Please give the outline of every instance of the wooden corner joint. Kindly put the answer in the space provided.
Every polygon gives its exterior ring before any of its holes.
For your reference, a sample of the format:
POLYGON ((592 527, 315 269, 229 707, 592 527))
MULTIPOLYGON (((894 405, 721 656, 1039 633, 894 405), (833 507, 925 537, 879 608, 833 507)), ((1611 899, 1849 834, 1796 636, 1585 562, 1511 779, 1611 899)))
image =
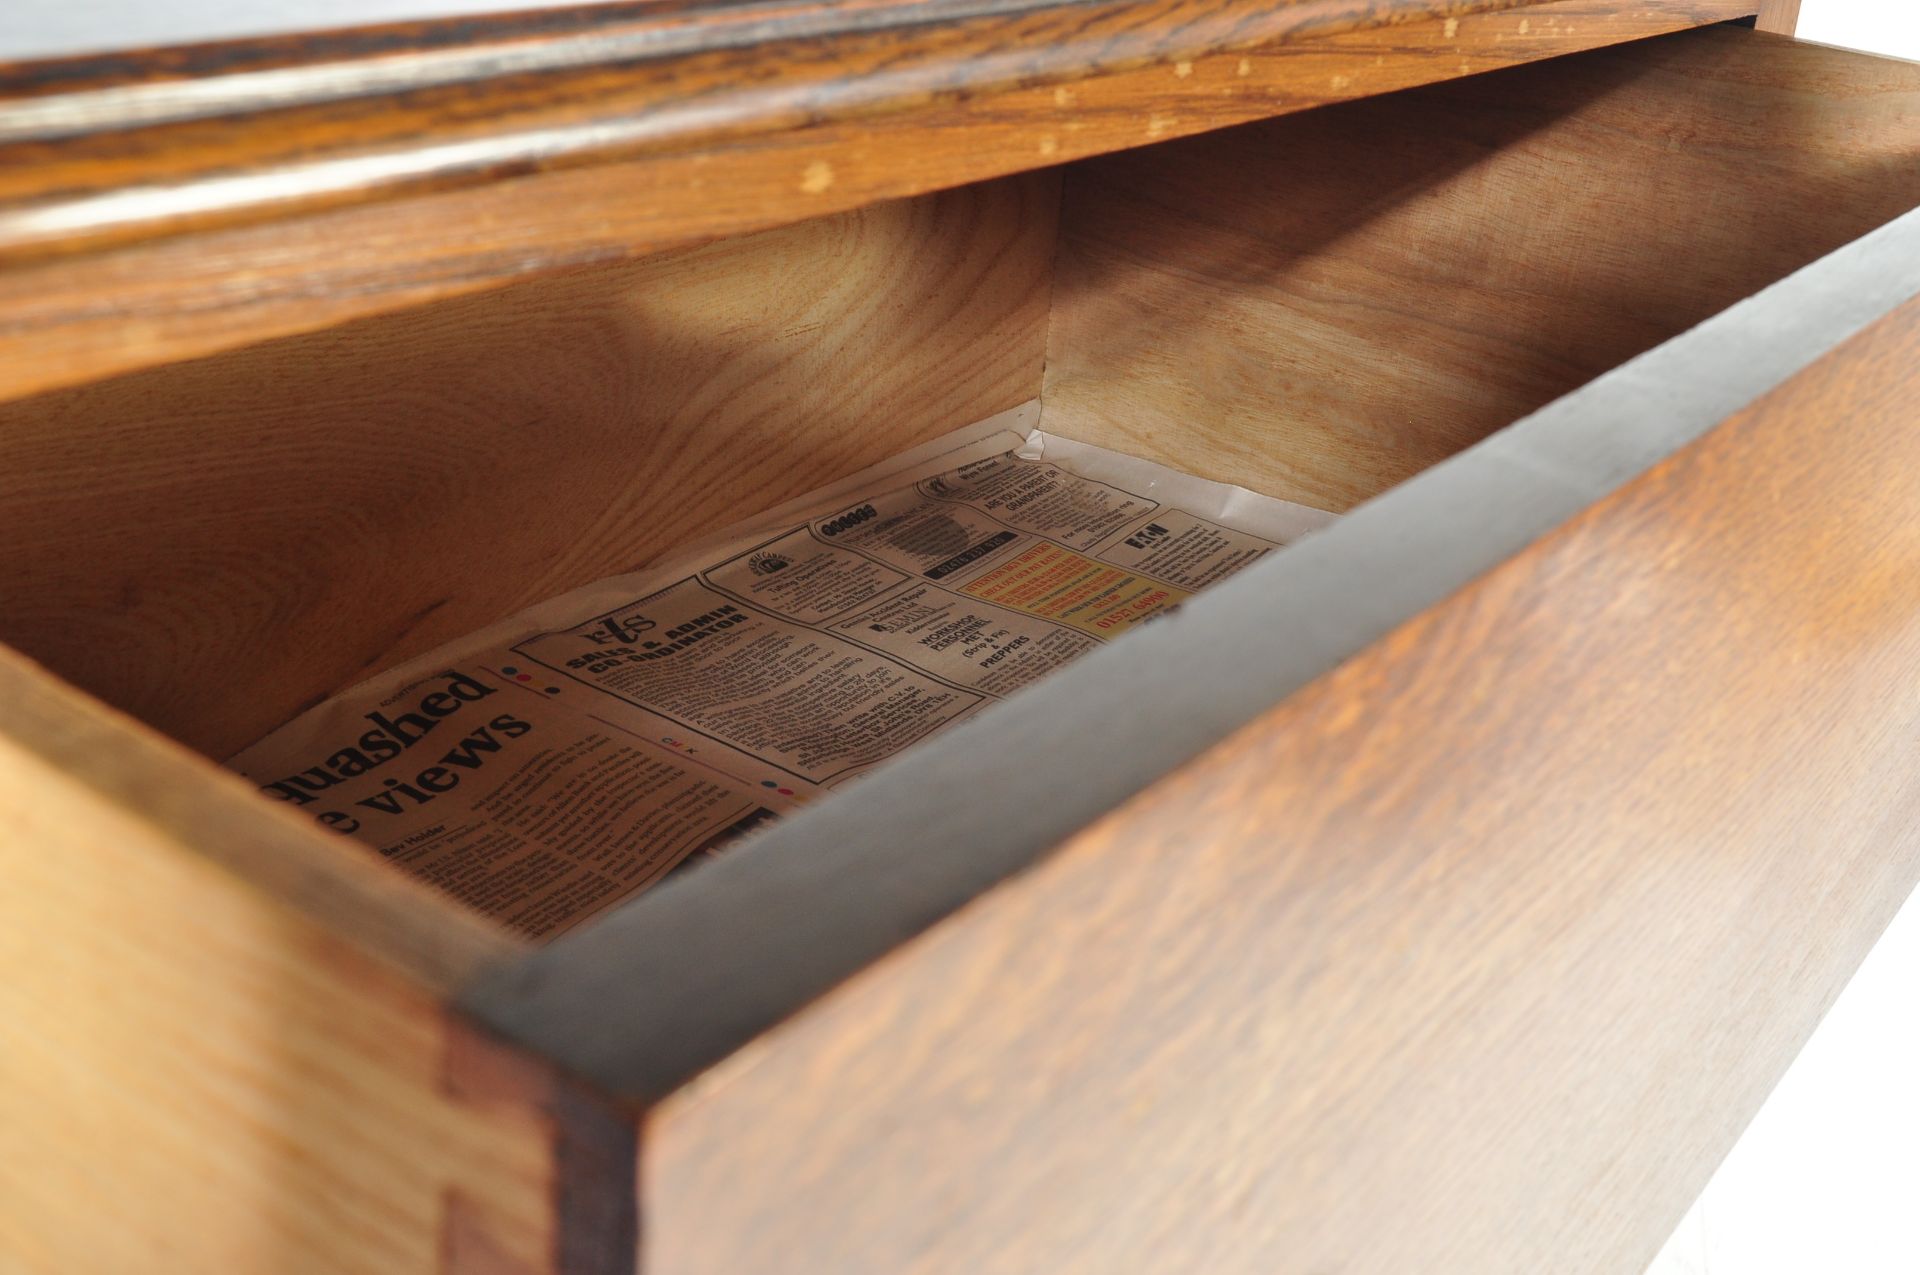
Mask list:
POLYGON ((537 1207, 546 1221, 542 1256, 530 1260, 510 1238, 524 1222, 502 1217, 498 1202, 463 1179, 458 1165, 451 1165, 443 1195, 440 1269, 447 1275, 636 1275, 638 1247, 637 1122, 634 1114, 585 1083, 563 1074, 539 1056, 492 1036, 463 1015, 449 1011, 441 1086, 446 1097, 474 1115, 531 1131, 545 1149, 544 1198, 537 1207))

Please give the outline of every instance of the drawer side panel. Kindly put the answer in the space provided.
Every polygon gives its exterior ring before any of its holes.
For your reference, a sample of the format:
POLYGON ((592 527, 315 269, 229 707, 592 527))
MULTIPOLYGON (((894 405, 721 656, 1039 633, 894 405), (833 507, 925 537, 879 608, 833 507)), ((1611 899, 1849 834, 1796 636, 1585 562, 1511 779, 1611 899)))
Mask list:
POLYGON ((633 1265, 632 1123, 523 1053, 480 1036, 447 1009, 438 984, 506 951, 401 881, 361 888, 350 868, 390 876, 321 842, 304 858, 305 831, 179 757, 156 740, 133 736, 14 657, 0 650, 0 872, 0 1268, 12 1275, 69 1275, 76 1272, 401 1274, 462 1271, 501 1275, 624 1275, 633 1265))
POLYGON ((1911 754, 1920 726, 1920 386, 1920 303, 1909 302, 1690 446, 1340 668, 665 1102, 648 1130, 645 1230, 651 1275, 781 1267, 842 1271, 1618 1271, 1643 1268, 1920 873, 1920 793, 1911 754))

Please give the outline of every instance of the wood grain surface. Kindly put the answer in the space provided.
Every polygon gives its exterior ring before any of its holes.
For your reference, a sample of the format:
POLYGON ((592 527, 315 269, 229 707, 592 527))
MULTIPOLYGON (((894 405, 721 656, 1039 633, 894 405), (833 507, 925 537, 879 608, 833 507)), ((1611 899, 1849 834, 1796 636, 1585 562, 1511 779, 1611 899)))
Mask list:
POLYGON ((501 176, 606 161, 649 149, 709 149, 719 139, 766 134, 851 116, 886 113, 1259 46, 1292 37, 1526 6, 1529 0, 1295 0, 1276 5, 1231 0, 869 0, 851 5, 689 6, 574 10, 576 29, 489 41, 489 24, 553 25, 554 12, 470 20, 459 43, 419 47, 436 29, 375 44, 374 55, 345 60, 329 48, 355 37, 296 37, 207 53, 163 52, 159 75, 143 71, 137 58, 110 57, 106 71, 81 63, 26 64, 8 76, 25 87, 1 119, 0 250, 28 255, 248 218, 482 182, 501 176))
MULTIPOLYGON (((737 43, 742 32, 751 40, 794 36, 793 17, 811 12, 830 32, 910 22, 916 13, 931 21, 966 12, 1000 12, 1033 6, 1024 0, 900 3, 895 0, 844 0, 829 7, 744 0, 330 0, 323 8, 305 0, 179 0, 158 10, 140 0, 90 0, 83 14, 60 6, 57 0, 23 0, 0 21, 0 63, 28 63, 20 84, 29 91, 36 85, 34 66, 71 59, 69 71, 86 70, 113 81, 182 78, 317 61, 348 61, 367 56, 481 48, 522 40, 598 33, 642 23, 694 47, 737 43)), ((60 92, 57 82, 43 91, 60 92)))
MULTIPOLYGON (((997 45, 878 32, 867 79, 806 43, 806 57, 753 59, 741 48, 701 54, 717 63, 699 73, 675 60, 577 71, 602 79, 551 99, 526 86, 523 120, 508 97, 472 102, 473 84, 453 84, 406 98, 439 101, 444 118, 379 107, 377 97, 272 110, 250 125, 223 117, 14 144, 0 191, 0 230, 16 264, 0 271, 0 399, 483 289, 532 271, 617 259, 1320 104, 1749 14, 1756 0, 1549 0, 1508 21, 1480 15, 1488 6, 1401 1, 1371 8, 1378 23, 1355 26, 1352 0, 1258 6, 1245 0, 1194 0, 1192 22, 1171 28, 1148 13, 1181 6, 1163 5, 1125 5, 1138 32, 1105 40, 1098 5, 1061 6, 1037 25, 1000 27, 997 45), (542 157, 554 111, 587 137, 581 111, 650 133, 644 155, 616 146, 554 168, 542 157), (535 146, 535 158, 458 163, 517 118, 506 152, 535 146), (140 174, 127 165, 200 165, 205 176, 140 174), (168 239, 184 229, 249 217, 282 219, 168 239), (283 171, 245 146, 297 151, 283 171), (130 235, 150 236, 144 244, 71 256, 130 235), (380 152, 354 130, 392 130, 380 152), (387 196, 471 182, 468 188, 402 199, 387 196), (314 213, 327 204, 378 197, 384 201, 314 213), (1070 40, 1044 23, 1084 23, 1070 40), (32 265, 29 255, 58 250, 69 257, 32 265)), ((148 91, 108 80, 86 92, 148 91)), ((15 108, 48 109, 57 98, 36 97, 15 108)), ((185 93, 173 79, 147 87, 185 93)))
POLYGON ((0 407, 0 637, 77 684, 217 758, 230 754, 328 692, 564 590, 642 564, 660 551, 1037 395, 1041 375, 1058 182, 1040 173, 553 280, 0 407))
POLYGON ((1795 33, 1803 0, 1762 0, 1757 22, 1758 30, 1791 36, 1795 33))
MULTIPOLYGON (((1067 837, 1428 606, 1434 606, 1733 412, 1920 289, 1920 214, 1911 214, 1586 387, 1546 412, 1424 472, 1323 532, 1192 601, 1179 615, 1142 631, 900 759, 865 784, 768 831, 757 845, 635 903, 472 991, 472 1003, 513 1036, 569 1051, 570 1066, 632 1096, 656 1099, 1000 880, 1023 870, 1067 837), (1088 738, 1127 740, 1062 783, 1054 759, 1077 756, 1088 738), (898 853, 900 827, 914 827, 912 856, 898 853), (631 1012, 609 1018, 602 1008, 617 999, 631 1012)), ((1198 440, 1229 402, 1201 404, 1185 427, 1198 440)), ((1177 463, 1206 454, 1198 445, 1183 457, 1176 435, 1145 442, 1177 463)), ((1854 97, 1905 93, 1902 79, 1874 88, 1864 76, 1851 80, 1854 97)), ((1271 464, 1226 476, 1249 482, 1276 472, 1271 464)), ((1503 198, 1524 205, 1530 194, 1517 182, 1503 198)))
POLYGON ((1417 472, 1920 203, 1920 66, 1721 27, 1257 124, 1078 164, 1068 173, 1045 395, 1045 427, 1323 508, 1344 509, 1417 472))
POLYGON ((108 712, 0 648, 0 860, 8 879, 0 903, 0 1267, 13 1275, 70 1275, 74 1272, 511 1272, 515 1275, 608 1275, 632 1269, 631 1123, 521 1052, 491 1043, 463 1026, 444 1009, 444 988, 514 950, 512 940, 362 853, 268 807, 242 783, 108 712))
MULTIPOLYGON (((1920 724, 1920 522, 1920 302, 1909 302, 1702 439, 1357 656, 669 1100, 651 1118, 644 1147, 645 1268, 654 1275, 769 1269, 892 1272, 1342 1271, 1625 1272, 1641 1270, 1920 872, 1920 790, 1911 755, 1920 724)), ((1744 354, 1709 340, 1716 362, 1744 354)))

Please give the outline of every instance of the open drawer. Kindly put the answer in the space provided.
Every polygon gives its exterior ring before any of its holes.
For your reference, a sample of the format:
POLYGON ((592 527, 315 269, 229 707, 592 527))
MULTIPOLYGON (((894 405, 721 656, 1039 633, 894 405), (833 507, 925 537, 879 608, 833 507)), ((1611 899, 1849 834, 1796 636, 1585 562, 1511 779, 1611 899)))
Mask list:
POLYGON ((1920 697, 1920 218, 1920 68, 1718 27, 1230 129, 511 286, 0 405, 0 781, 0 1251, 24 1270, 607 1272, 1638 1271, 1920 873, 1910 752, 1920 697), (1348 516, 697 870, 538 950, 276 805, 213 764, 327 693, 452 636, 971 421, 1037 398, 1045 428, 1348 516))

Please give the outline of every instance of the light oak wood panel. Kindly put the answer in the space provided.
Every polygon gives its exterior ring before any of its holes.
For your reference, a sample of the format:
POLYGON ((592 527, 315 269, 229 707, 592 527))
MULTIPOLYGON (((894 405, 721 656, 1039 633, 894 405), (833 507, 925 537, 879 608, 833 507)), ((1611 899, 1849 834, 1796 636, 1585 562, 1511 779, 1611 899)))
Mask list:
POLYGON ((483 1040, 444 1010, 444 987, 514 950, 511 941, 363 855, 264 806, 244 785, 87 701, 0 649, 0 868, 0 1169, 0 1267, 13 1275, 71 1275, 76 1272, 323 1272, 334 1275, 445 1271, 564 1275, 632 1270, 630 1124, 522 1053, 483 1040))
POLYGON ((1759 30, 1790 36, 1796 32, 1802 0, 1763 0, 1756 24, 1759 30))
POLYGON ((223 757, 341 685, 571 587, 642 563, 664 549, 1037 395, 1041 375, 1057 183, 1044 173, 868 210, 612 269, 587 272, 13 404, 0 412, 0 637, 72 681, 198 748, 223 757))
MULTIPOLYGON (((1035 88, 1028 77, 993 90, 903 96, 900 110, 783 122, 771 131, 650 152, 643 157, 519 176, 496 174, 483 186, 148 242, 137 246, 0 271, 0 400, 486 289, 535 271, 627 258, 721 235, 744 233, 867 204, 1336 101, 1749 14, 1758 0, 1546 0, 1518 16, 1485 6, 1395 5, 1406 21, 1372 27, 1314 23, 1331 11, 1326 4, 1240 7, 1291 32, 1283 39, 1233 52, 1166 52, 1160 62, 1035 88)), ((668 80, 660 91, 683 104, 693 83, 668 80)), ((975 64, 960 56, 950 68, 957 82, 971 83, 975 64)))
MULTIPOLYGON (((1251 725, 664 1101, 645 1138, 645 1261, 653 1275, 783 1268, 842 1272, 1320 1271, 1627 1272, 1641 1270, 1920 872, 1920 786, 1911 759, 1920 724, 1920 522, 1920 301, 1909 301, 1718 428, 1263 715, 1251 725)), ((1707 384, 1669 383, 1680 354, 1552 410, 1588 435, 1558 459, 1610 457, 1610 432, 1657 434, 1624 414, 1656 404, 1696 412, 1796 315, 1759 310, 1688 345, 1707 384)), ((1875 284, 1862 275, 1776 299, 1790 310, 1845 311, 1875 284)), ((1850 265, 1907 276, 1919 220, 1850 265)), ((1556 487, 1517 447, 1485 454, 1480 474, 1556 487)), ((1243 578, 1272 587, 1284 558, 1243 578)))
POLYGON ((1045 403, 1046 427, 1324 508, 1344 509, 1402 480, 1920 202, 1920 67, 1728 28, 1715 28, 1250 126, 1090 162, 1068 171, 1045 403))

